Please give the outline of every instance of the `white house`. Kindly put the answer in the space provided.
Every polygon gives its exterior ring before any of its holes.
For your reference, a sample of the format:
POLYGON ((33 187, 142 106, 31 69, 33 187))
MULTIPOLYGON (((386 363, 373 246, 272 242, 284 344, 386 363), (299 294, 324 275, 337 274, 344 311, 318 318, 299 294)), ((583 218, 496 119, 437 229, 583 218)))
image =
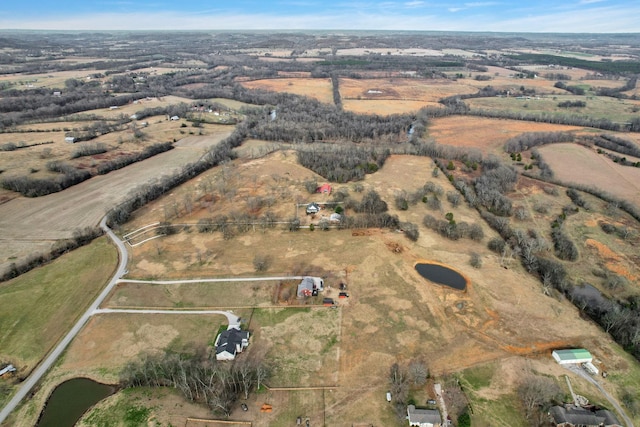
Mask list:
POLYGON ((250 337, 249 331, 243 331, 238 328, 240 327, 230 327, 230 328, 222 332, 218 335, 214 344, 216 351, 216 360, 234 360, 237 353, 241 353, 248 345, 249 335, 250 337))
POLYGON ((306 208, 306 213, 309 214, 315 214, 319 212, 320 210, 320 208, 318 204, 314 202, 312 202, 308 204, 306 208))
POLYGON ((410 426, 425 427, 441 427, 442 420, 440 414, 438 410, 424 409, 416 409, 414 405, 409 405, 407 408, 407 417, 410 426))

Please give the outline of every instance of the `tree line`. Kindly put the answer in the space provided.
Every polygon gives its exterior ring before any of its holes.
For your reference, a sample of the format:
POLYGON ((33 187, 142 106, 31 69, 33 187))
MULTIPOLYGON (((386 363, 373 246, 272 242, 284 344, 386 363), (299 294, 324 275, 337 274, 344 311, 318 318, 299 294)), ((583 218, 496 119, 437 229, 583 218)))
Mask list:
POLYGON ((128 363, 121 372, 121 384, 126 387, 168 387, 177 389, 188 401, 204 404, 215 414, 228 417, 240 398, 247 399, 252 391, 261 389, 269 375, 269 370, 263 361, 244 356, 236 361, 219 362, 201 355, 186 355, 167 352, 163 355, 153 356, 147 355, 140 360, 128 363))

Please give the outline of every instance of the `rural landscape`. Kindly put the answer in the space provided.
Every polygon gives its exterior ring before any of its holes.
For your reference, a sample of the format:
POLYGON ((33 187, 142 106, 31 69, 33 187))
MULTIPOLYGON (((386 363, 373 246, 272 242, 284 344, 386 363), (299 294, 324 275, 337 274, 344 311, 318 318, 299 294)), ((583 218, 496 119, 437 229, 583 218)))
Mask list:
POLYGON ((503 426, 640 425, 640 87, 640 40, 636 34, 568 34, 345 31, 271 32, 53 32, 0 30, 0 426, 196 427, 247 426, 503 426))

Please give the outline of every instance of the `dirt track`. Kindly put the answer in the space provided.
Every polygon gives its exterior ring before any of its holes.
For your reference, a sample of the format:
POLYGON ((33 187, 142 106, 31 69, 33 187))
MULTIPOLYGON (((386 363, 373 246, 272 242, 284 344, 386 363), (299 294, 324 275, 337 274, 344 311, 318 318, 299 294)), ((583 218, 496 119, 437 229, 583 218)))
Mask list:
POLYGON ((53 241, 71 237, 74 230, 84 227, 97 225, 100 220, 111 206, 123 201, 132 190, 161 176, 170 174, 184 165, 200 158, 208 148, 220 141, 231 133, 231 130, 206 136, 189 137, 177 142, 176 148, 143 161, 105 175, 97 176, 61 192, 38 198, 29 198, 19 197, 0 205, 0 270, 4 270, 10 263, 36 251, 45 250, 53 241))

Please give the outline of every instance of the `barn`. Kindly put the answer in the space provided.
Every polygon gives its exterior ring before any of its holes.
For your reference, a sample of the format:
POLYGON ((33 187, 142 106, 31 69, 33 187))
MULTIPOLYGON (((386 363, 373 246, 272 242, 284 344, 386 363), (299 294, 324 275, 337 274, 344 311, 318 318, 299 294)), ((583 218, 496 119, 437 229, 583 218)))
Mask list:
POLYGON ((567 364, 575 364, 588 363, 592 362, 593 358, 590 352, 584 349, 567 349, 565 350, 556 350, 552 352, 552 356, 558 363, 562 365, 567 364))

